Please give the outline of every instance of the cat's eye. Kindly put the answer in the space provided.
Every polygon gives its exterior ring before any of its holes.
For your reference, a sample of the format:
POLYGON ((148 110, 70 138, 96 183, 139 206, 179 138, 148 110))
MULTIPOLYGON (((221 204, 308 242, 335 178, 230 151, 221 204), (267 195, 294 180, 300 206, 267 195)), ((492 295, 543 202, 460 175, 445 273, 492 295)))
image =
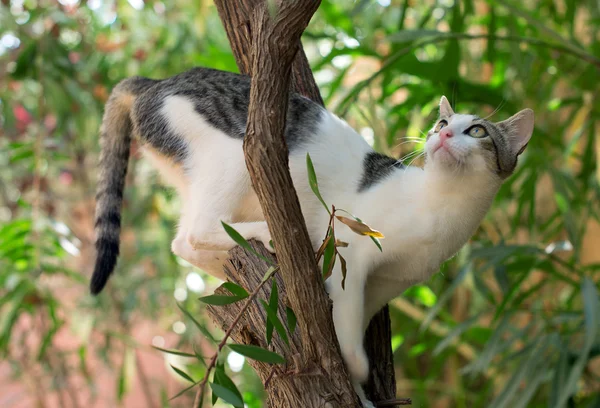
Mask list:
POLYGON ((470 128, 467 133, 470 136, 476 138, 482 138, 488 135, 488 134, 484 127, 477 125, 470 128))
POLYGON ((448 122, 445 120, 440 120, 442 121, 438 122, 435 128, 435 131, 436 133, 440 131, 440 130, 448 125, 448 122))

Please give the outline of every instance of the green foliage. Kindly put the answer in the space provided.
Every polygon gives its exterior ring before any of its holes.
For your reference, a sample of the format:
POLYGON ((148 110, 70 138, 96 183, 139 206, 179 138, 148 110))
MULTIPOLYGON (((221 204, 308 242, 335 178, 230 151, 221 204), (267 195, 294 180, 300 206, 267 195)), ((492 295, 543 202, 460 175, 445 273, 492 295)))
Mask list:
MULTIPOLYGON (((596 1, 489 0, 412 2, 404 0, 357 1, 325 0, 302 38, 328 108, 343 116, 381 152, 416 161, 426 130, 435 118, 438 99, 444 93, 457 110, 501 120, 527 106, 536 111, 536 129, 513 177, 503 186, 488 217, 471 242, 431 280, 391 304, 400 397, 412 397, 414 406, 499 407, 594 406, 598 405, 600 342, 598 296, 600 196, 598 161, 600 43, 597 35, 600 12, 596 1)), ((146 361, 136 364, 150 344, 146 337, 140 337, 140 322, 153 323, 152 332, 166 340, 164 359, 185 358, 173 363, 191 378, 204 377, 203 355, 214 350, 217 341, 202 319, 200 296, 206 297, 219 284, 202 273, 203 286, 188 285, 197 272, 169 252, 179 202, 169 189, 164 189, 135 153, 131 160, 123 217, 122 255, 106 294, 92 300, 85 287, 93 255, 93 204, 100 119, 108 94, 118 81, 132 74, 163 78, 195 65, 237 70, 214 6, 209 1, 169 2, 1 2, 0 7, 0 300, 0 354, 17 379, 28 378, 27 384, 41 384, 42 395, 27 388, 28 405, 47 405, 44 398, 67 397, 86 383, 82 398, 112 394, 127 407, 131 387, 139 387, 146 361), (168 335, 174 322, 183 317, 175 308, 174 292, 189 321, 203 333, 206 342, 195 329, 168 335), (113 370, 113 389, 94 391, 98 367, 113 370), (67 336, 76 343, 70 348, 60 342, 67 336)), ((247 367, 224 380, 226 362, 216 367, 210 387, 225 401, 259 407, 262 386, 247 367)), ((191 405, 197 385, 193 384, 172 402, 166 389, 160 391, 164 406, 191 405)), ((311 189, 321 198, 314 169, 308 166, 311 189)), ((226 287, 229 300, 245 297, 237 286, 226 287)), ((295 321, 289 308, 285 316, 290 334, 295 321)), ((152 378, 153 384, 163 383, 165 378, 152 378)))
POLYGON ((206 296, 199 298, 201 302, 212 305, 221 306, 234 303, 244 299, 248 297, 249 295, 246 290, 239 286, 231 282, 226 282, 221 285, 221 287, 225 288, 233 294, 231 296, 225 295, 212 295, 206 296))
POLYGON ((249 345, 231 344, 227 346, 232 350, 240 354, 252 359, 268 363, 279 364, 284 364, 285 360, 283 357, 276 353, 264 349, 257 346, 249 345))
POLYGON ((232 227, 224 222, 221 222, 222 226, 230 237, 240 246, 270 264, 272 264, 271 260, 257 253, 250 245, 246 239, 242 236, 232 227))

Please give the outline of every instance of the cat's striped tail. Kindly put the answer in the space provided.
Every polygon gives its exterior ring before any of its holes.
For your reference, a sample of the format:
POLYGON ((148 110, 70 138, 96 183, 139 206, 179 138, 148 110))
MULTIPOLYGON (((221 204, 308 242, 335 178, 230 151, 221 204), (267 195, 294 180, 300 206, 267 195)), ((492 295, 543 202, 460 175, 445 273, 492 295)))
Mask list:
POLYGON ((100 170, 96 196, 96 207, 95 224, 97 256, 93 273, 90 284, 90 292, 95 295, 102 291, 115 267, 119 253, 121 221, 121 211, 125 179, 127 171, 132 133, 131 109, 137 95, 149 88, 155 81, 140 77, 133 77, 120 82, 114 89, 106 105, 101 128, 101 150, 99 168, 100 170))

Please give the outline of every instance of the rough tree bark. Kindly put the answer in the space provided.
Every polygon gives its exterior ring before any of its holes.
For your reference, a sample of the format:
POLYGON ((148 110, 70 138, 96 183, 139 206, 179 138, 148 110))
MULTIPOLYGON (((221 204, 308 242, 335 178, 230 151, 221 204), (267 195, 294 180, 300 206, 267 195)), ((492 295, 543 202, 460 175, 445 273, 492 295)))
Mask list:
MULTIPOLYGON (((245 149, 247 164, 275 242, 281 273, 277 278, 281 299, 279 316, 285 316, 285 304, 298 312, 298 330, 290 339, 291 346, 287 348, 279 338, 271 345, 291 362, 284 370, 268 367, 261 363, 252 363, 266 386, 270 406, 283 407, 359 406, 348 380, 345 367, 341 361, 331 318, 330 307, 314 258, 296 195, 288 171, 287 148, 282 137, 289 89, 296 91, 323 105, 321 97, 300 42, 300 36, 318 5, 318 0, 283 2, 274 17, 270 16, 260 0, 215 0, 241 73, 253 74, 251 99, 245 149), (294 78, 290 84, 290 71, 294 78)), ((391 348, 389 315, 387 307, 373 319, 368 330, 366 349, 370 358, 372 369, 366 391, 370 399, 376 402, 395 398, 395 381, 391 348)), ((258 285, 268 265, 237 247, 233 252, 225 272, 230 279, 251 290, 258 285)), ((238 328, 233 331, 232 337, 236 342, 266 346, 264 335, 265 314, 257 300, 247 312, 238 328)), ((240 307, 233 305, 225 308, 210 308, 210 313, 217 324, 227 330, 240 307)), ((268 299, 271 287, 265 287, 263 299, 268 299)))

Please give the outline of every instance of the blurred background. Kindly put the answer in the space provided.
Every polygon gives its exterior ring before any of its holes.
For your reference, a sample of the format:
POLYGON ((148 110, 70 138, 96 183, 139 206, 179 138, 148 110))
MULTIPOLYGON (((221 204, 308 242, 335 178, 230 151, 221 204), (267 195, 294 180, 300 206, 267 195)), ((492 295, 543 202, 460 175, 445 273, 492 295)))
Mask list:
MULTIPOLYGON (((536 111, 536 129, 515 174, 502 188, 489 215, 470 243, 429 281, 411 289, 391 304, 398 396, 412 398, 414 407, 600 407, 600 307, 598 289, 600 262, 600 168, 600 4, 594 0, 470 0, 324 0, 302 39, 328 108, 343 117, 378 150, 410 162, 423 146, 423 135, 435 119, 438 100, 444 93, 457 110, 503 120, 526 106, 536 111)), ((194 390, 169 400, 190 384, 169 366, 181 368, 198 381, 205 370, 197 360, 159 352, 153 346, 212 355, 212 347, 178 308, 178 302, 219 337, 219 331, 205 319, 198 297, 210 293, 220 283, 170 254, 179 200, 163 185, 133 145, 123 216, 122 251, 118 269, 103 295, 92 299, 86 286, 93 262, 93 220, 99 128, 103 106, 114 84, 128 76, 166 77, 198 65, 233 71, 237 69, 214 5, 208 0, 119 1, 89 0, 0 0, 0 407, 191 407, 194 390)), ((227 371, 242 391, 247 407, 262 407, 262 386, 241 355, 227 355, 227 371)))

